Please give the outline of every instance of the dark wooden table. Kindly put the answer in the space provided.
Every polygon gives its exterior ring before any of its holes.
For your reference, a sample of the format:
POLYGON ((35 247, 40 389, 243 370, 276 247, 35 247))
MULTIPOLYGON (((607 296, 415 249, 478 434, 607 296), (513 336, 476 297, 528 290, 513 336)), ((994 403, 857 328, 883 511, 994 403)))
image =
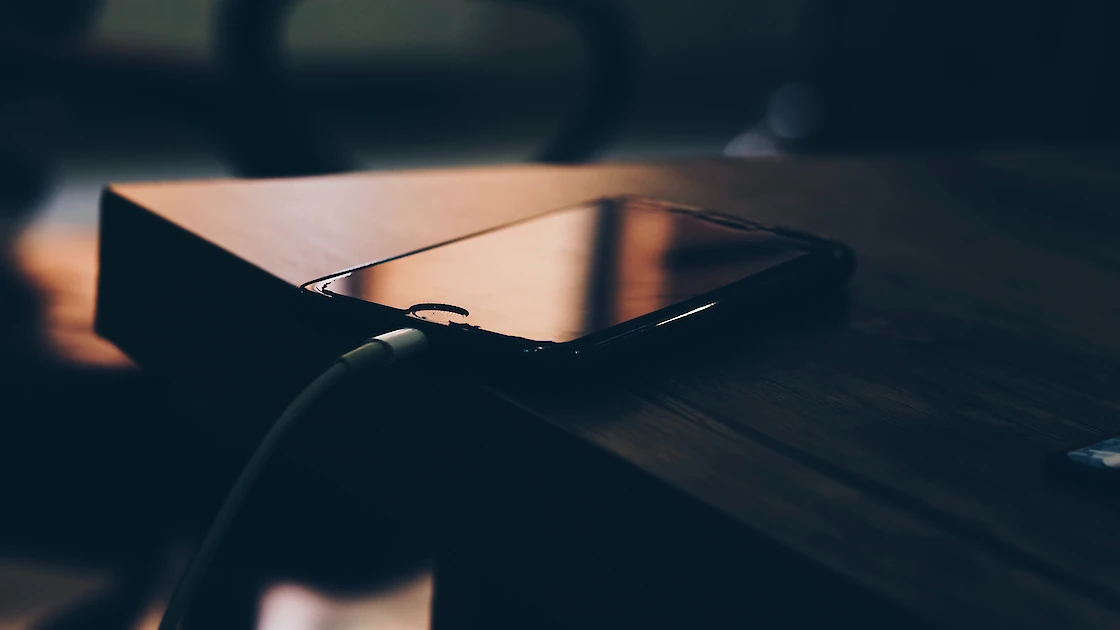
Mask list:
POLYGON ((845 299, 828 300, 565 390, 494 382, 469 369, 409 368, 338 394, 291 438, 289 455, 426 535, 458 561, 570 628, 777 626, 1100 628, 1120 626, 1120 493, 1052 478, 1043 469, 1044 456, 1069 445, 1120 432, 1120 152, 1075 153, 1025 152, 808 161, 714 161, 645 166, 529 167, 368 174, 277 181, 220 181, 112 186, 103 201, 98 329, 139 363, 232 413, 222 426, 241 436, 256 437, 292 394, 350 342, 307 327, 291 308, 295 286, 333 271, 606 193, 644 194, 825 233, 853 245, 861 261, 845 299))

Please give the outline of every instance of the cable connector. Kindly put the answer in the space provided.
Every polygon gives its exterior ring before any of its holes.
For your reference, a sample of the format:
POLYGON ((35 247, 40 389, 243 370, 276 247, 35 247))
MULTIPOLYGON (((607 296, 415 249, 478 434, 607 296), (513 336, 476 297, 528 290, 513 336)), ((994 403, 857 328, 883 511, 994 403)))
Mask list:
POLYGON ((338 360, 352 370, 359 371, 376 367, 383 367, 397 361, 406 360, 423 352, 427 347, 428 341, 425 335, 416 329, 404 328, 373 337, 367 340, 360 346, 342 355, 338 360))

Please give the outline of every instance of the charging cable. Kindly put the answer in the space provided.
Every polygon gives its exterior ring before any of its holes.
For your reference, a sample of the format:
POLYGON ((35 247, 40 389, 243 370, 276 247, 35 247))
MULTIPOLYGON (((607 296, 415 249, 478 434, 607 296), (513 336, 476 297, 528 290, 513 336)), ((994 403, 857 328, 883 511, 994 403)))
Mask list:
POLYGON ((186 611, 194 599, 215 556, 217 550, 226 537, 233 520, 263 469, 284 437, 312 404, 349 374, 385 367, 395 362, 408 359, 424 351, 428 344, 427 338, 418 330, 405 328, 374 337, 338 358, 334 364, 314 380, 290 403, 268 431, 232 486, 202 542, 172 594, 158 630, 177 630, 186 611))

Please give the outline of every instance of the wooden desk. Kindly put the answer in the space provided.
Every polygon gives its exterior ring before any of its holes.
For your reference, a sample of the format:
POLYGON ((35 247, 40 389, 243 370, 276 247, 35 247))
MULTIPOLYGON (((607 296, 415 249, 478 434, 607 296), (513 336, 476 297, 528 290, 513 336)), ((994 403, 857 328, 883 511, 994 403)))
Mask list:
POLYGON ((352 339, 334 339, 303 327, 290 308, 295 286, 338 269, 603 194, 641 193, 830 234, 854 246, 861 260, 844 305, 829 302, 559 394, 477 382, 467 365, 459 374, 405 370, 336 397, 291 440, 291 456, 431 537, 486 575, 572 628, 842 625, 900 627, 910 619, 943 628, 1120 628, 1120 495, 1051 478, 1043 470, 1043 456, 1073 443, 1120 432, 1120 152, 1072 154, 1017 153, 824 161, 721 161, 649 166, 531 167, 370 174, 278 181, 219 181, 113 186, 103 200, 98 329, 140 363, 244 419, 226 425, 255 436, 294 392, 352 339), (363 413, 370 397, 392 402, 387 413, 363 413))

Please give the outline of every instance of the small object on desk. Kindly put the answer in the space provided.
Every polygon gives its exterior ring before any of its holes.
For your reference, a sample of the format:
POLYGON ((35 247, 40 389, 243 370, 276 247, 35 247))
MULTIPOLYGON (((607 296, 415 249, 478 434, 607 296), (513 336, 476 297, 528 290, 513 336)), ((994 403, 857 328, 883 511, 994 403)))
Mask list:
POLYGON ((1096 441, 1087 445, 1058 453, 1051 457, 1050 462, 1051 468, 1059 473, 1072 475, 1082 479, 1120 485, 1120 435, 1102 440, 1096 441))

